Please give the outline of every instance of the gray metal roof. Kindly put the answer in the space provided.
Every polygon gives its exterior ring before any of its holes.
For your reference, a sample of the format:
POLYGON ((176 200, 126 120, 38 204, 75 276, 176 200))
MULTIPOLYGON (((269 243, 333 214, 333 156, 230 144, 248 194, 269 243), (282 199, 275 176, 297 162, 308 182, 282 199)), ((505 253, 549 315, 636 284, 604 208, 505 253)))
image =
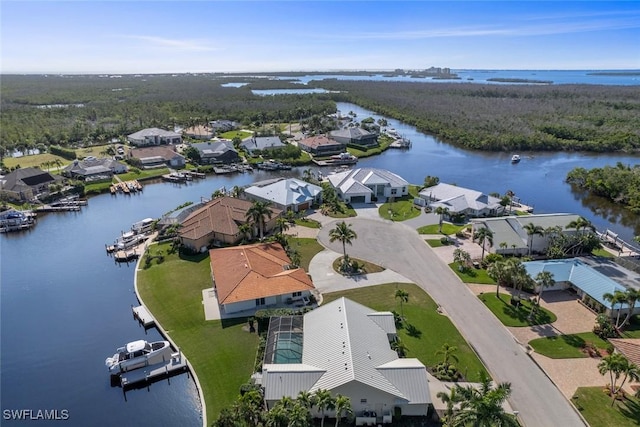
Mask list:
POLYGON ((493 209, 497 209, 500 205, 501 199, 484 194, 478 191, 444 183, 440 183, 434 186, 426 188, 419 193, 421 197, 439 201, 454 208, 454 211, 458 212, 463 210, 469 208, 479 211, 486 208, 493 209))
POLYGON ((401 188, 409 185, 408 182, 398 175, 387 170, 371 168, 358 168, 355 169, 330 175, 327 177, 332 186, 340 190, 342 194, 360 194, 373 192, 366 185, 388 185, 393 188, 401 188))
POLYGON ((153 137, 157 136, 164 137, 181 137, 181 134, 176 132, 170 131, 165 130, 157 128, 147 128, 131 134, 127 137, 134 139, 143 139, 147 137, 153 137))
POLYGON ((265 200, 269 200, 282 206, 286 206, 297 205, 306 202, 312 202, 322 192, 322 188, 316 185, 294 178, 282 179, 263 186, 254 185, 245 189, 245 194, 252 195, 265 200))

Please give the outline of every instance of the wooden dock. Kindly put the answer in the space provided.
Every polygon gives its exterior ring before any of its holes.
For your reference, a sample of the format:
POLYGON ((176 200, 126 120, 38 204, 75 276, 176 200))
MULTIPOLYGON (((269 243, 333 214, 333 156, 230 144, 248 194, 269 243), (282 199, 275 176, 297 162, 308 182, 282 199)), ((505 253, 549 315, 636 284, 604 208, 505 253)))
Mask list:
POLYGON ((125 390, 135 388, 141 388, 163 379, 167 379, 171 377, 188 371, 187 361, 182 355, 180 351, 176 353, 172 354, 171 359, 163 363, 152 365, 126 372, 120 373, 120 386, 125 390))
POLYGON ((136 307, 132 306, 133 317, 142 325, 143 325, 145 329, 155 326, 155 319, 145 306, 141 306, 136 307))

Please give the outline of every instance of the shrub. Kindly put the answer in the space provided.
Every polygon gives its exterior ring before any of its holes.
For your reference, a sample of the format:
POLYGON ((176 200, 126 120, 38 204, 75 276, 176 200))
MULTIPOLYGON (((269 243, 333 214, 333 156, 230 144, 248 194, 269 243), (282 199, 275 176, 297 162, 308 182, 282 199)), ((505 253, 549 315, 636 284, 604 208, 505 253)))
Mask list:
POLYGON ((615 328, 608 316, 601 314, 596 317, 596 324, 593 329, 593 332, 599 337, 605 340, 609 338, 613 338, 618 336, 618 333, 615 328))

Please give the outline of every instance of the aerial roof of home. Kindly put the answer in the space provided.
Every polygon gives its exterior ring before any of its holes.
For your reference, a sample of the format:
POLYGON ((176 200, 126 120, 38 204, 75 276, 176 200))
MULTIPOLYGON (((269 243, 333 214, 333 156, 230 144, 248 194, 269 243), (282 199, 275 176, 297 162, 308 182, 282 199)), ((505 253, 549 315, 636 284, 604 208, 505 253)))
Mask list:
POLYGON ((210 250, 210 262, 219 302, 225 304, 297 292, 314 290, 315 288, 308 274, 301 268, 292 267, 291 261, 283 248, 279 243, 261 243, 259 244, 214 249, 210 250))
POLYGON ((153 137, 157 136, 164 137, 181 137, 180 133, 179 133, 158 128, 147 128, 128 135, 128 138, 135 139, 143 139, 147 137, 153 137))
POLYGON ((213 132, 212 129, 207 126, 200 125, 196 125, 183 130, 184 134, 198 138, 207 137, 211 137, 213 132))
POLYGON ((420 192, 420 196, 426 199, 435 200, 442 204, 451 206, 454 211, 458 212, 469 208, 478 211, 486 208, 493 209, 497 209, 500 205, 501 199, 481 193, 482 192, 453 185, 444 183, 440 183, 436 185, 424 189, 420 192))
POLYGON ((245 189, 245 194, 252 195, 262 199, 271 201, 279 205, 284 206, 297 205, 305 202, 312 201, 322 192, 322 188, 316 185, 294 178, 281 178, 274 182, 271 182, 264 185, 257 184, 245 189))
POLYGON ((31 187, 55 181, 61 178, 56 177, 48 172, 34 167, 26 167, 17 169, 4 176, 1 182, 2 184, 2 188, 10 191, 18 187, 25 185, 31 187))
POLYGON ((80 175, 90 175, 102 173, 110 173, 117 167, 126 168, 123 164, 118 162, 112 158, 98 158, 90 156, 82 160, 75 160, 64 168, 63 171, 80 175))
POLYGON ((129 156, 142 160, 147 159, 155 159, 160 158, 165 160, 169 160, 176 157, 183 157, 182 155, 176 152, 169 146, 154 146, 150 147, 133 148, 129 152, 129 156))
POLYGON ((352 139, 361 139, 370 138, 376 135, 364 129, 359 127, 347 127, 342 129, 331 131, 330 134, 332 136, 347 138, 352 139))
POLYGON ((246 213, 252 205, 250 201, 229 197, 220 197, 212 200, 202 207, 194 211, 182 222, 182 226, 180 230, 180 236, 195 240, 214 232, 229 235, 235 235, 239 232, 238 225, 247 222, 246 213))
POLYGON ((390 348, 389 336, 396 333, 392 312, 378 312, 344 297, 324 305, 304 315, 302 356, 300 363, 268 364, 263 365, 263 382, 266 400, 279 399, 283 396, 296 396, 301 389, 313 392, 320 389, 331 390, 344 385, 355 382, 371 387, 393 396, 400 401, 412 404, 427 404, 431 402, 425 366, 417 359, 409 358, 400 359, 395 351, 390 348))
POLYGON ((220 155, 228 151, 232 151, 236 152, 232 142, 227 140, 213 140, 208 142, 196 143, 190 145, 195 148, 200 152, 205 155, 216 156, 220 155))
POLYGON ((372 191, 366 185, 373 185, 388 184, 392 187, 398 188, 408 186, 408 182, 398 175, 387 170, 371 168, 359 168, 351 170, 328 175, 328 179, 332 186, 339 189, 344 194, 353 194, 372 191))
POLYGON ((286 145, 281 141, 279 137, 275 136, 263 137, 256 137, 252 136, 242 141, 241 146, 242 146, 249 150, 261 150, 273 148, 278 148, 286 145))
POLYGON ((298 143, 307 146, 305 147, 313 148, 317 148, 321 146, 327 146, 344 145, 344 144, 330 138, 326 135, 317 135, 302 139, 298 143))
POLYGON ((630 362, 640 366, 640 339, 636 338, 635 339, 621 338, 609 338, 609 342, 614 346, 616 350, 624 355, 630 362))

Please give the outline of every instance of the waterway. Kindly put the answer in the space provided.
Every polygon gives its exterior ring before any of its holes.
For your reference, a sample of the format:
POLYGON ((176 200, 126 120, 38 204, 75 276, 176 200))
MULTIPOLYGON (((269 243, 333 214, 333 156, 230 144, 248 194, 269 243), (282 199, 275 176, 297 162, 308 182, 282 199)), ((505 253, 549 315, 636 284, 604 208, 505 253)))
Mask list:
MULTIPOLYGON (((136 339, 159 339, 158 333, 150 329, 147 336, 132 318, 131 305, 137 304, 133 289, 134 265, 117 265, 106 255, 104 245, 110 243, 133 223, 147 217, 158 217, 187 201, 197 202, 223 187, 241 186, 280 175, 272 172, 258 171, 252 174, 212 177, 185 185, 162 183, 146 185, 143 194, 128 196, 101 195, 91 198, 81 212, 42 215, 30 232, 0 235, 1 397, 2 410, 68 410, 69 418, 65 425, 83 426, 144 425, 201 426, 201 405, 192 379, 184 375, 154 384, 150 388, 128 392, 126 402, 120 389, 111 387, 104 361, 119 346, 136 339)), ((524 159, 517 165, 510 164, 511 153, 485 153, 462 150, 417 132, 414 128, 391 119, 388 124, 414 143, 409 151, 389 150, 379 156, 360 160, 357 167, 378 167, 390 170, 419 185, 427 175, 438 176, 441 181, 489 192, 503 193, 510 189, 526 203, 533 205, 537 213, 570 212, 585 216, 601 229, 609 228, 627 239, 640 232, 640 219, 605 201, 575 194, 564 181, 567 172, 575 166, 588 168, 617 164, 639 164, 640 157, 613 154, 555 153, 520 153, 524 159)), ((339 104, 340 113, 356 112, 358 120, 378 115, 351 104, 339 104)), ((285 176, 301 175, 304 168, 285 172, 285 176)), ((2 425, 15 424, 3 419, 2 425)))

